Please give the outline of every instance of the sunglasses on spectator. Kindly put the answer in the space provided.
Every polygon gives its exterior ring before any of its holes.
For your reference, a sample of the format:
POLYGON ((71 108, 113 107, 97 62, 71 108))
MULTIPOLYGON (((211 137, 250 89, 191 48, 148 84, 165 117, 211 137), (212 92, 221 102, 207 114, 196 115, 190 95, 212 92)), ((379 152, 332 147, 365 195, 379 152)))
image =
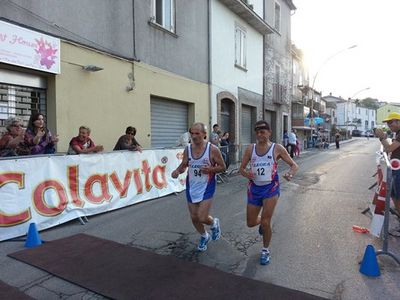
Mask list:
POLYGON ((22 125, 18 124, 15 124, 11 125, 11 127, 22 127, 22 125))
POLYGON ((387 121, 388 126, 389 125, 393 123, 393 122, 397 120, 394 119, 392 120, 387 121))

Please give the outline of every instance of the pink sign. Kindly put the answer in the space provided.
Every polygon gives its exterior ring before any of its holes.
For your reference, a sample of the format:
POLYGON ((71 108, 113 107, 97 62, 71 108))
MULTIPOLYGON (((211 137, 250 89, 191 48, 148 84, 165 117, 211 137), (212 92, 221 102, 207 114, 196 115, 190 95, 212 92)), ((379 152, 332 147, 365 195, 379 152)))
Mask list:
POLYGON ((60 74, 60 40, 51 36, 30 30, 2 21, 0 21, 0 62, 29 68, 51 73, 60 74))

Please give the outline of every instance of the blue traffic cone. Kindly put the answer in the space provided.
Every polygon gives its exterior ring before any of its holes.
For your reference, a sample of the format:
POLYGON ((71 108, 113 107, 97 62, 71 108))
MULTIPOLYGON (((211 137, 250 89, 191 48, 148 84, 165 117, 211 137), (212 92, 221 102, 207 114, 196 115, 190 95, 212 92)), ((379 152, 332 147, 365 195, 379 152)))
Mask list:
POLYGON ((39 236, 39 234, 35 223, 30 223, 30 224, 25 245, 26 248, 33 248, 42 244, 43 243, 39 236))
POLYGON ((363 274, 367 276, 373 277, 377 277, 381 275, 374 247, 372 245, 368 245, 366 248, 365 253, 363 259, 361 263, 360 269, 359 271, 363 274))

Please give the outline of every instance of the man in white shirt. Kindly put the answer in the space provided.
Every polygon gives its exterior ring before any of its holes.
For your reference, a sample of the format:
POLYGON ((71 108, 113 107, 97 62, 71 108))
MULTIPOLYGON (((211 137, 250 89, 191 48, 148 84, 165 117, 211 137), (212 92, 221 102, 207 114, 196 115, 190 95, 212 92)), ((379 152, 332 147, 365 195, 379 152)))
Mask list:
POLYGON ((289 145, 290 157, 293 158, 294 156, 294 152, 296 145, 296 139, 297 141, 296 133, 295 129, 291 129, 293 130, 289 133, 289 142, 288 140, 289 145))

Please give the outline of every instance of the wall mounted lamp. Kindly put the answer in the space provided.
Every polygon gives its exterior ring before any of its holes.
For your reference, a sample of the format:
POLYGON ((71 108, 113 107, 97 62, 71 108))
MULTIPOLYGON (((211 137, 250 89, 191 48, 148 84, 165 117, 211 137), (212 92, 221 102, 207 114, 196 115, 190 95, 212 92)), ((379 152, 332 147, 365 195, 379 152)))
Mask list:
POLYGON ((103 68, 93 65, 85 65, 87 66, 83 66, 82 69, 89 72, 95 72, 103 70, 103 68))

